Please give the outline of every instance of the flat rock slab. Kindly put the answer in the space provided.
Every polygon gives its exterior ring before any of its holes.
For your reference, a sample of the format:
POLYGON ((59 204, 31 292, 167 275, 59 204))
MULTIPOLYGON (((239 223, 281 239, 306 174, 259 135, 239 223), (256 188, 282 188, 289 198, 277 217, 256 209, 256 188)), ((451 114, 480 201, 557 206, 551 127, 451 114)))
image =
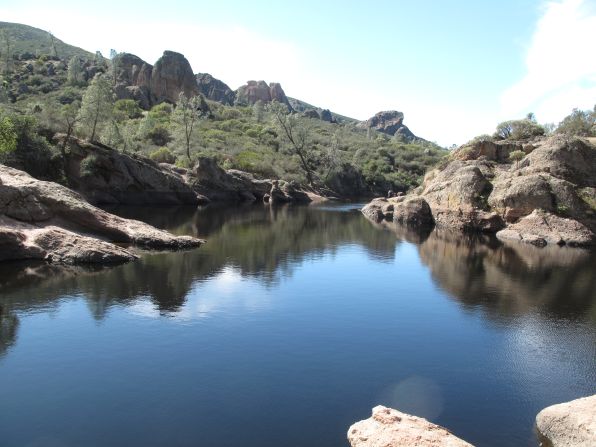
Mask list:
POLYGON ((544 409, 537 415, 536 420, 537 429, 542 436, 554 447, 592 447, 596 446, 596 395, 578 399, 572 401, 551 406, 544 409))
POLYGON ((398 447, 405 446, 428 447, 474 447, 457 437, 444 428, 418 417, 409 415, 383 406, 373 408, 371 418, 358 422, 351 426, 348 432, 348 439, 352 447, 398 447))

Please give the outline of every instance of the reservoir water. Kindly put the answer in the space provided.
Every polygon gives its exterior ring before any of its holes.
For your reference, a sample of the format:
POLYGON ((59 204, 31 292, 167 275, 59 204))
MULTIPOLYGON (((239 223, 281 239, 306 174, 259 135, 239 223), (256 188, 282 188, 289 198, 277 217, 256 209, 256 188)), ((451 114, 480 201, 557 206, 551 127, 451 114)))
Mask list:
POLYGON ((596 393, 596 254, 583 250, 506 245, 485 237, 464 236, 442 231, 416 233, 391 225, 373 225, 351 205, 325 205, 305 207, 255 205, 232 208, 120 208, 111 211, 178 233, 204 237, 208 242, 197 250, 181 252, 143 252, 140 261, 111 268, 84 268, 13 262, 0 266, 0 447, 150 447, 154 446, 265 447, 347 447, 346 433, 350 424, 370 416, 371 408, 381 404, 430 419, 477 446, 537 446, 533 418, 542 407, 596 393))

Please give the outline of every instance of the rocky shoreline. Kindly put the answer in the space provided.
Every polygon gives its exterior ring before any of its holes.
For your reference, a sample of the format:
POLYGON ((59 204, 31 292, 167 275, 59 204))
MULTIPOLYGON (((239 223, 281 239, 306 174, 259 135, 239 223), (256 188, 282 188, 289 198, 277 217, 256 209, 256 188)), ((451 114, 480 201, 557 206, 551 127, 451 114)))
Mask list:
POLYGON ((85 201, 81 195, 56 183, 38 180, 21 171, 0 164, 0 261, 26 259, 71 264, 106 263, 120 263, 133 260, 138 257, 132 250, 115 244, 119 243, 153 249, 186 249, 200 246, 203 241, 187 236, 175 236, 139 221, 124 219, 97 208, 85 201))
POLYGON ((586 140, 556 136, 522 143, 481 141, 460 148, 451 154, 449 162, 427 174, 422 185, 407 196, 374 199, 362 209, 363 215, 374 221, 389 220, 417 227, 435 226, 462 231, 472 231, 496 234, 498 239, 518 241, 538 246, 553 245, 566 245, 576 247, 592 246, 596 244, 596 148, 586 140), (522 150, 526 155, 519 162, 509 163, 509 153, 522 150))
MULTIPOLYGON (((347 435, 351 447, 396 447, 407 446, 430 447, 473 447, 473 445, 459 438, 444 428, 419 417, 414 416, 383 406, 373 408, 371 417, 353 424, 349 429, 347 435)), ((536 427, 540 445, 544 447, 593 447, 596 443, 596 395, 595 395, 544 408, 536 417, 536 427)))

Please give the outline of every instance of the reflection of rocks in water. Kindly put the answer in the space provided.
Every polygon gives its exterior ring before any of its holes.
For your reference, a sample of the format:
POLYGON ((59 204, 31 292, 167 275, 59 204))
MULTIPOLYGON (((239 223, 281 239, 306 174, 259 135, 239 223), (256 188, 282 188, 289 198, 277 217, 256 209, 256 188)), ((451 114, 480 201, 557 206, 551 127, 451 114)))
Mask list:
POLYGON ((131 208, 114 208, 110 210, 133 218, 141 218, 158 227, 180 234, 195 234, 208 235, 208 240, 201 250, 171 253, 144 252, 140 261, 109 269, 85 269, 81 267, 62 267, 53 265, 7 264, 0 266, 0 297, 10 300, 13 309, 27 309, 31 307, 52 305, 56 297, 84 295, 93 317, 102 319, 111 305, 130 303, 139 298, 149 298, 162 313, 176 312, 184 305, 188 293, 195 281, 203 281, 220 274, 226 267, 231 267, 241 275, 256 278, 266 285, 274 283, 284 276, 291 275, 294 267, 306 257, 327 252, 332 253, 345 244, 356 244, 365 248, 371 257, 387 259, 394 256, 396 238, 388 233, 375 231, 360 213, 341 212, 291 205, 274 207, 256 204, 252 206, 226 207, 208 207, 199 211, 185 207, 156 209, 139 207, 131 208))
POLYGON ((9 312, 7 308, 0 304, 0 356, 2 356, 14 343, 16 339, 17 331, 19 323, 18 317, 12 313, 9 312))
POLYGON ((410 225, 406 225, 383 220, 379 222, 374 222, 370 221, 371 225, 377 228, 390 231, 396 235, 399 240, 403 240, 415 244, 421 244, 427 239, 434 229, 428 226, 418 227, 418 228, 410 225))
POLYGON ((421 260, 430 267, 433 279, 444 289, 466 306, 481 306, 490 312, 496 312, 495 316, 520 314, 535 309, 559 317, 573 317, 589 310, 596 318, 596 278, 593 273, 596 269, 596 256, 588 251, 557 246, 541 248, 520 244, 502 245, 493 239, 479 240, 482 236, 468 237, 446 231, 435 230, 419 248, 421 260))

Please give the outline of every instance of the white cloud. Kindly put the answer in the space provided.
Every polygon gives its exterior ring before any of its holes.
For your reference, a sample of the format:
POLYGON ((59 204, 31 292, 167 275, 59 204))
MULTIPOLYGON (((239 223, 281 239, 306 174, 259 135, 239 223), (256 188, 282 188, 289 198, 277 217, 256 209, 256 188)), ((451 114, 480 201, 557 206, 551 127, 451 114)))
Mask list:
POLYGON ((538 23, 526 54, 526 74, 522 79, 504 92, 501 98, 501 118, 513 118, 521 116, 530 111, 534 112, 541 122, 558 122, 575 107, 585 109, 592 108, 596 100, 596 58, 594 58, 594 47, 596 40, 596 9, 594 4, 584 0, 564 0, 560 2, 550 2, 545 5, 544 12, 538 23))

